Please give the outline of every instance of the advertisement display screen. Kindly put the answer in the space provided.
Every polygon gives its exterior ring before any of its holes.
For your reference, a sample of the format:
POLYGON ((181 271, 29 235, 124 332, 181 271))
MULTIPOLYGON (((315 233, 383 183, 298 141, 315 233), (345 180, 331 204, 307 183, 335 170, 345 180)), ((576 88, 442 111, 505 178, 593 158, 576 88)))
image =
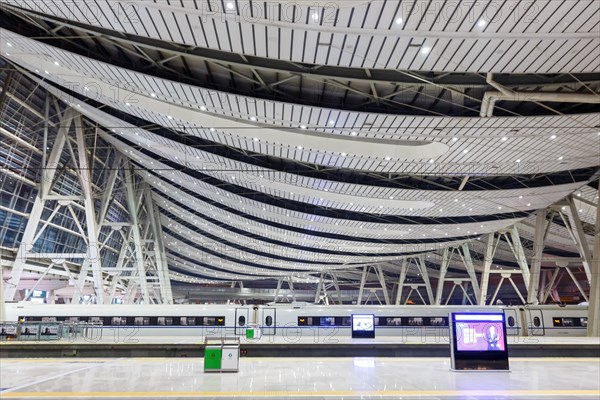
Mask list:
POLYGON ((456 370, 509 370, 505 318, 504 313, 451 313, 451 332, 452 368, 456 370))
POLYGON ((505 351, 502 323, 496 322, 456 322, 457 337, 457 351, 505 351))
POLYGON ((352 338, 375 338, 375 320, 374 315, 370 314, 352 314, 352 338))

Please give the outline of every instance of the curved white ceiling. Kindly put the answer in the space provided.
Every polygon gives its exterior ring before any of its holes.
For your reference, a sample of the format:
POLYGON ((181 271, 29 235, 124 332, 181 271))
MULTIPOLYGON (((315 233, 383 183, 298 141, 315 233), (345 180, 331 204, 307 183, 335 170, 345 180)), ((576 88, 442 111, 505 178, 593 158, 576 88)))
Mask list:
POLYGON ((10 4, 46 14, 116 31, 194 46, 242 54, 310 64, 419 71, 435 71, 525 73, 594 72, 600 68, 591 49, 597 49, 600 43, 597 23, 600 6, 593 0, 566 1, 544 0, 521 2, 494 0, 483 2, 460 0, 450 2, 441 0, 422 1, 304 2, 252 2, 248 0, 231 1, 233 8, 227 8, 226 1, 157 3, 151 1, 103 0, 82 3, 80 7, 73 7, 71 0, 54 0, 51 6, 28 0, 11 0, 10 4))

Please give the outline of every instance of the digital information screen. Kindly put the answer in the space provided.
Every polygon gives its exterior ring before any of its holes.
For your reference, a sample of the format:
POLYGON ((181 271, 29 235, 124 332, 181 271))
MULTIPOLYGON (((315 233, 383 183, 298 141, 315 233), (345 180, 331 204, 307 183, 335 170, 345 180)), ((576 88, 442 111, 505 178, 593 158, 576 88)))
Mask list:
POLYGON ((370 314, 352 314, 352 338, 375 338, 375 332, 374 315, 370 314))
POLYGON ((503 313, 450 313, 451 327, 451 347, 452 369, 457 370, 509 370, 506 334, 505 317, 503 313))

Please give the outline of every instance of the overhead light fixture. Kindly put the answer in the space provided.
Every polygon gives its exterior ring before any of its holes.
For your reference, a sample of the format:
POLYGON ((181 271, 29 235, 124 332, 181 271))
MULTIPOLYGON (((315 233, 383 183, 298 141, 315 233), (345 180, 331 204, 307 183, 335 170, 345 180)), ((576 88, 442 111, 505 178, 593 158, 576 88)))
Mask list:
POLYGON ((207 110, 205 106, 201 106, 200 108, 202 111, 206 111, 207 110))
POLYGON ((506 142, 508 138, 507 137, 503 137, 502 139, 503 143, 505 140, 506 142))
POLYGON ((395 22, 396 22, 397 26, 398 25, 402 24, 403 21, 401 17, 400 17, 398 18, 397 18, 395 22))
POLYGON ((451 139, 455 142, 459 140, 458 139, 457 137, 453 137, 453 139, 451 139))
POLYGON ((251 121, 256 121, 257 120, 256 117, 251 117, 251 119, 250 117, 251 121))
POLYGON ((558 158, 559 161, 563 160, 564 156, 563 158, 562 156, 558 158))
POLYGON ((344 157, 348 154, 345 153, 341 153, 341 156, 344 157))
POLYGON ((260 140, 257 138, 253 138, 253 141, 257 142, 260 140))
POLYGON ((233 10, 235 6, 233 3, 234 2, 228 2, 226 5, 226 6, 229 10, 233 10))
POLYGON ((301 125, 300 128, 303 129, 307 129, 307 126, 305 125, 301 125))
POLYGON ((49 73, 46 69, 44 72, 45 74, 49 74, 49 73))
POLYGON ((428 47, 423 47, 421 50, 422 54, 426 54, 425 55, 430 53, 431 49, 428 47))
POLYGON ((169 116, 166 117, 170 120, 174 119, 173 118, 173 117, 169 115, 169 116))
POLYGON ((299 150, 303 150, 303 147, 301 146, 297 146, 298 151, 299 150))
POLYGON ((319 19, 320 18, 318 13, 314 13, 312 16, 312 17, 314 21, 318 21, 319 19))
POLYGON ((385 158, 386 161, 390 161, 391 159, 392 158, 388 156, 386 157, 385 158))
POLYGON ((9 42, 7 42, 7 46, 10 47, 14 46, 9 42))
POLYGON ((158 96, 154 93, 149 94, 151 95, 151 97, 155 98, 158 96))
POLYGON ((482 19, 482 20, 479 21, 478 24, 479 27, 484 27, 487 23, 486 21, 482 19))
POLYGON ((556 139, 558 137, 555 135, 553 135, 549 138, 552 140, 556 139))
POLYGON ((521 162, 521 159, 517 159, 516 162, 519 163, 521 162))
POLYGON ((352 137, 353 136, 357 136, 357 132, 353 132, 355 131, 351 132, 352 137))
POLYGON ((54 61, 54 65, 59 66, 59 62, 58 61, 54 61))
POLYGON ((465 154, 469 153, 468 152, 468 149, 466 149, 462 152, 465 154))

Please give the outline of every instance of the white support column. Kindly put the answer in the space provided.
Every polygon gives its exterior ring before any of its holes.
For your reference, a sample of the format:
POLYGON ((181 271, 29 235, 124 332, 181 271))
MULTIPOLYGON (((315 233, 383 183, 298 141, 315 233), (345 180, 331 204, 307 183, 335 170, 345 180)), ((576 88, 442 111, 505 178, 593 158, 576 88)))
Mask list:
POLYGON ((338 304, 342 305, 342 296, 338 280, 336 273, 331 273, 330 275, 333 279, 334 288, 335 288, 337 295, 338 300, 338 304))
POLYGON ((588 297, 577 280, 570 268, 567 266, 565 269, 577 288, 581 295, 582 295, 586 302, 589 302, 589 298, 588 297))
POLYGON ((526 257, 520 237, 516 223, 512 228, 511 233, 512 244, 511 248, 513 251, 520 267, 526 289, 528 290, 530 279, 530 273, 529 268, 526 257))
POLYGON ((487 294, 489 282, 489 277, 491 266, 493 261, 493 257, 495 248, 494 243, 494 233, 490 233, 487 238, 486 245, 485 257, 484 261, 481 286, 480 291, 479 305, 485 305, 486 303, 487 294))
MULTIPOLYGON (((166 252, 163 239, 163 235, 159 212, 155 206, 150 187, 147 183, 144 183, 146 206, 146 211, 149 218, 154 238, 154 259, 155 259, 161 294, 163 304, 173 304, 173 298, 171 284, 169 276, 168 265, 166 257, 166 252)), ((242 284, 240 281, 240 288, 242 288, 242 284)))
POLYGON ((476 301, 479 301, 480 297, 480 290, 474 266, 469 247, 469 244, 465 242, 462 246, 462 252, 461 257, 465 265, 468 274, 471 280, 471 284, 473 288, 474 294, 475 292, 476 301))
POLYGON ((324 282, 324 273, 321 273, 320 276, 316 291, 315 293, 314 304, 318 304, 324 282))
POLYGON ((368 270, 369 267, 365 266, 364 265, 363 270, 361 277, 357 302, 357 305, 360 305, 362 303, 362 299, 367 276, 368 270))
MULTIPOLYGON (((600 337, 600 271, 600 198, 598 198, 596 206, 596 219, 594 241, 594 249, 593 258, 590 267, 591 282, 590 285, 590 298, 588 310, 588 321, 587 336, 594 337, 600 337)), ((600 195, 600 184, 598 194, 600 195)))
POLYGON ((134 170, 129 163, 126 163, 125 172, 124 170, 127 202, 133 237, 133 254, 137 270, 140 287, 144 304, 150 304, 150 298, 143 253, 143 247, 142 240, 139 228, 138 213, 138 208, 134 191, 133 184, 134 170))
POLYGON ((569 209, 569 218, 576 244, 582 258, 582 262, 588 282, 591 282, 591 271, 592 257, 586 237, 578 213, 578 211, 571 196, 568 201, 569 209))
POLYGON ((5 302, 4 297, 5 284, 4 277, 4 269, 2 260, 0 257, 0 322, 2 322, 6 320, 7 319, 6 314, 5 302))
POLYGON ((405 257, 402 261, 401 269, 398 284, 398 289, 397 291, 395 305, 400 305, 403 290, 404 284, 406 278, 408 267, 406 258, 405 257))
POLYGON ((292 297, 292 301, 295 302, 296 302, 296 296, 293 283, 293 278, 294 277, 290 276, 288 278, 288 284, 290 291, 291 289, 292 297))
POLYGON ((415 259, 419 270, 423 279, 425 286, 429 302, 428 303, 424 302, 426 304, 433 305, 435 301, 426 265, 423 256, 419 256, 421 257, 415 259))
POLYGON ((547 211, 545 210, 538 210, 536 217, 536 226, 535 226, 533 255, 531 261, 531 273, 529 279, 527 299, 527 304, 539 304, 538 298, 539 294, 541 266, 543 254, 545 238, 545 235, 547 231, 545 226, 546 222, 547 211))
POLYGON ((443 251, 442 260, 440 268, 439 278, 437 284, 437 289, 435 301, 435 305, 441 305, 441 303, 446 275, 450 260, 450 250, 447 246, 443 251))
POLYGON ((98 239, 98 232, 97 221, 94 208, 94 201, 92 193, 92 182, 88 160, 83 129, 83 121, 80 115, 75 120, 75 126, 77 146, 79 162, 79 175, 83 193, 88 241, 87 261, 90 263, 93 277, 97 304, 103 304, 104 300, 104 291, 102 275, 102 270, 98 239))
POLYGON ((380 285, 382 289, 385 303, 385 305, 390 305, 390 300, 385 280, 381 266, 376 266, 375 268, 376 274, 380 283, 380 285))
POLYGON ((279 296, 279 294, 281 289, 282 283, 283 278, 281 278, 277 280, 277 284, 275 293, 274 297, 274 301, 276 304, 279 296))
POLYGON ((5 300, 10 301, 14 299, 26 262, 27 256, 33 247, 33 242, 42 214, 44 210, 47 196, 52 186, 64 147, 69 130, 76 114, 72 108, 67 109, 59 127, 57 135, 46 165, 43 168, 41 180, 45 181, 34 200, 33 206, 29 216, 27 224, 11 270, 11 275, 6 285, 4 296, 5 300))

